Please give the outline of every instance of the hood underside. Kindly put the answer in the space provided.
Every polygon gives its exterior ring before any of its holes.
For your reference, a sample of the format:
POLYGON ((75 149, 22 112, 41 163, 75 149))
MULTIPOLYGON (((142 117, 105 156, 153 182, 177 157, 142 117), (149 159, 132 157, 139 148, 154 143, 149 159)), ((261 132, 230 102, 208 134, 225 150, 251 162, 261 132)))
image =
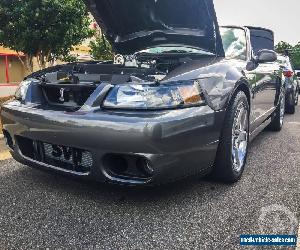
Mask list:
POLYGON ((224 53, 213 3, 213 0, 118 0, 85 0, 86 4, 112 44, 116 52, 122 54, 130 54, 153 46, 170 44, 175 45, 182 45, 204 49, 219 56, 224 56, 224 53))

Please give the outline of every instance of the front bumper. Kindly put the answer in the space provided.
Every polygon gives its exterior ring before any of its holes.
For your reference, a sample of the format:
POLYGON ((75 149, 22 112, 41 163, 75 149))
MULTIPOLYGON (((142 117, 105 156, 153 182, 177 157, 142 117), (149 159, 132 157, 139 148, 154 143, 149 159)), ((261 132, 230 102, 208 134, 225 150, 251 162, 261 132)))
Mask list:
POLYGON ((4 133, 11 137, 11 152, 16 160, 27 165, 44 169, 49 169, 96 180, 136 185, 142 184, 158 184, 174 180, 194 174, 205 173, 211 168, 214 162, 224 118, 224 111, 216 112, 207 106, 165 111, 137 112, 126 112, 94 111, 69 113, 58 111, 52 111, 39 109, 34 106, 24 105, 15 100, 4 105, 1 110, 1 115, 4 133), (27 157, 22 154, 17 139, 18 135, 28 139, 87 150, 91 152, 93 163, 89 172, 83 174, 46 164, 27 157), (137 157, 142 157, 147 160, 153 170, 153 174, 146 178, 111 174, 102 160, 109 154, 137 157))

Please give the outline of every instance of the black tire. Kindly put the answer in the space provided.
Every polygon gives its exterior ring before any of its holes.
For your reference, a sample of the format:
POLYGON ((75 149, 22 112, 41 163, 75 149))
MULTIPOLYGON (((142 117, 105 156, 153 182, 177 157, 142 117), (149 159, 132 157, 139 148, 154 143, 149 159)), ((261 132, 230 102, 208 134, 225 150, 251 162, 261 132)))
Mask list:
POLYGON ((271 122, 268 127, 270 130, 280 132, 283 126, 284 111, 286 110, 285 105, 285 96, 283 93, 282 96, 280 98, 279 103, 277 107, 273 116, 273 118, 271 122), (282 114, 281 109, 282 107, 283 111, 283 114, 282 114), (282 104, 283 106, 283 107, 281 106, 282 104), (283 116, 282 118, 281 115, 283 116))
POLYGON ((295 114, 295 105, 291 105, 287 104, 286 109, 286 113, 289 114, 295 114))
POLYGON ((295 108, 297 101, 294 94, 292 93, 291 92, 289 98, 286 97, 285 108, 285 112, 288 114, 295 114, 295 108), (292 105, 289 103, 293 103, 292 105))
POLYGON ((217 178, 217 180, 227 183, 234 183, 238 181, 241 177, 245 168, 248 150, 249 138, 249 116, 250 110, 248 101, 246 96, 244 92, 240 91, 235 94, 230 104, 225 118, 223 130, 221 136, 219 145, 212 174, 213 177, 217 178), (245 122, 247 125, 246 131, 247 135, 246 143, 247 142, 244 160, 241 167, 239 171, 234 168, 233 149, 233 128, 238 110, 238 106, 242 105, 246 111, 246 115, 247 119, 245 122))

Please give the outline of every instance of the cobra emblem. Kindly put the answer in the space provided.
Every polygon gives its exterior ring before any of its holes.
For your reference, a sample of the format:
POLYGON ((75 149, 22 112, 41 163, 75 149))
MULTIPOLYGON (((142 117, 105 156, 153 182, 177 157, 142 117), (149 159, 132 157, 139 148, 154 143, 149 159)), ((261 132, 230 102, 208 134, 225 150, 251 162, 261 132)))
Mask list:
POLYGON ((60 96, 59 100, 60 102, 64 102, 65 101, 64 97, 64 93, 65 89, 63 88, 61 88, 60 91, 60 96))

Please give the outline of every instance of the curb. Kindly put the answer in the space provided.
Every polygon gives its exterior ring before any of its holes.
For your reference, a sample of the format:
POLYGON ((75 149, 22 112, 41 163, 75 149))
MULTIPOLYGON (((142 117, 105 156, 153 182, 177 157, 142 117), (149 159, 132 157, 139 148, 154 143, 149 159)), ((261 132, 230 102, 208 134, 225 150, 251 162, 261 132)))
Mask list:
POLYGON ((0 87, 12 87, 20 85, 19 84, 19 83, 10 84, 2 83, 4 84, 0 83, 0 87))
POLYGON ((0 161, 2 161, 7 160, 12 158, 12 157, 9 151, 2 151, 4 152, 0 152, 0 161))

